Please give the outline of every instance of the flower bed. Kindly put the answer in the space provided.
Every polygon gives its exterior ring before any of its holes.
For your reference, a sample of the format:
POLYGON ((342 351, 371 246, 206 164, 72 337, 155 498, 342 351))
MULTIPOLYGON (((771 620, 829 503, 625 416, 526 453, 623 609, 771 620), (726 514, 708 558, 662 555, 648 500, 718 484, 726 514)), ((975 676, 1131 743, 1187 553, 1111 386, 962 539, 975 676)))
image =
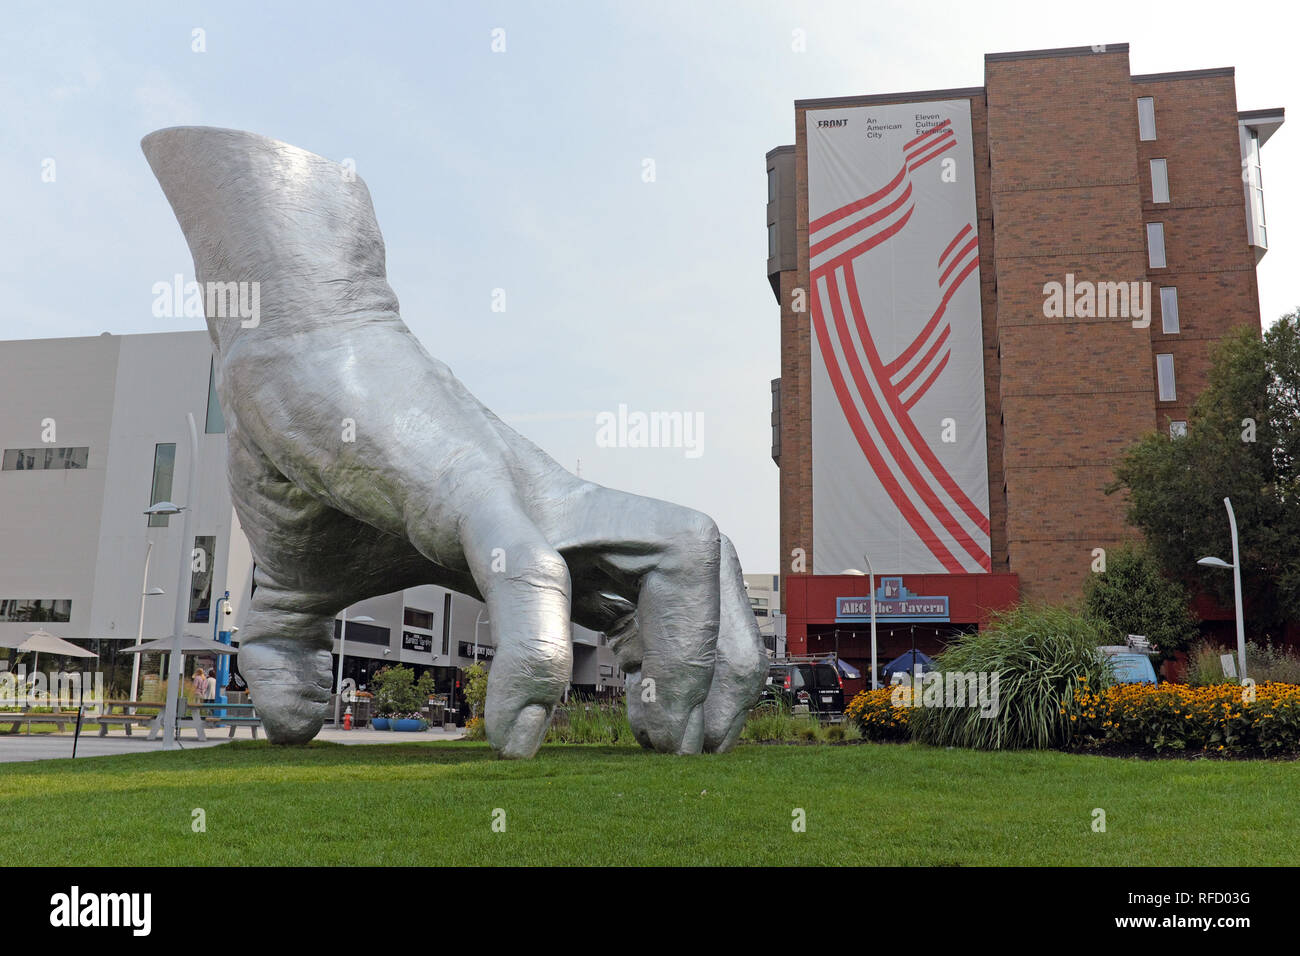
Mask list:
POLYGON ((910 709, 894 707, 891 702, 892 688, 885 687, 874 690, 866 690, 858 693, 845 708, 845 718, 854 722, 860 727, 863 739, 876 742, 903 741, 909 739, 908 721, 910 709))
MULTIPOLYGON (((1230 683, 1201 687, 1167 683, 1154 686, 1146 684, 1120 684, 1098 693, 1086 690, 1075 693, 1073 708, 1060 710, 1059 720, 1072 722, 1073 749, 1117 753, 1178 754, 1220 756, 1300 756, 1300 684, 1265 683, 1249 689, 1230 683)), ((910 708, 892 706, 890 687, 857 694, 846 708, 846 716, 860 725, 864 739, 875 741, 898 741, 910 739, 909 722, 910 708)))

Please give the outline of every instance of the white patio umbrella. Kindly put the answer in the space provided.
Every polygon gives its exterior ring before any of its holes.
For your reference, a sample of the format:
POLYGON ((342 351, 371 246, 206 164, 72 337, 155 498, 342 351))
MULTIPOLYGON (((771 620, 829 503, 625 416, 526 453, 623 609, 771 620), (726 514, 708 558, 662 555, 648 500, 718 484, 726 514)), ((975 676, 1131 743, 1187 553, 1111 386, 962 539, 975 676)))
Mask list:
POLYGON ((29 632, 27 638, 16 646, 16 650, 23 652, 32 652, 36 655, 33 660, 33 670, 36 670, 39 662, 39 653, 44 652, 58 655, 85 658, 98 658, 98 654, 75 645, 39 627, 36 631, 29 632))
MULTIPOLYGON (((182 654, 223 654, 232 655, 238 653, 238 648, 229 646, 207 637, 185 634, 180 645, 182 654)), ((169 653, 175 650, 174 638, 169 636, 130 647, 122 652, 131 654, 148 653, 169 653)))

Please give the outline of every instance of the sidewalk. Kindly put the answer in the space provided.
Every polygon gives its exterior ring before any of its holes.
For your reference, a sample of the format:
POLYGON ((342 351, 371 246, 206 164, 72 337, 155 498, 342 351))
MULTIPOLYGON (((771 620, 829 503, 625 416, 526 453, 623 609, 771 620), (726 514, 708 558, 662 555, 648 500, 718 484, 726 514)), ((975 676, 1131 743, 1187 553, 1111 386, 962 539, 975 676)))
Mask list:
MULTIPOLYGON (((19 762, 71 758, 74 740, 72 733, 40 733, 15 735, 0 734, 0 763, 19 762)), ((349 730, 335 729, 326 725, 314 740, 347 745, 374 745, 453 741, 463 738, 464 731, 454 727, 446 731, 441 726, 422 732, 376 731, 368 728, 349 730)), ((88 736, 84 732, 77 744, 77 758, 104 756, 162 750, 162 740, 148 741, 144 733, 138 732, 129 738, 119 731, 100 738, 95 732, 88 736)), ((206 742, 199 742, 192 733, 185 733, 180 739, 181 748, 186 750, 216 746, 230 742, 224 730, 209 731, 206 742)), ((241 728, 235 740, 251 740, 247 730, 241 728)), ((259 740, 265 740, 264 734, 259 734, 259 740)))

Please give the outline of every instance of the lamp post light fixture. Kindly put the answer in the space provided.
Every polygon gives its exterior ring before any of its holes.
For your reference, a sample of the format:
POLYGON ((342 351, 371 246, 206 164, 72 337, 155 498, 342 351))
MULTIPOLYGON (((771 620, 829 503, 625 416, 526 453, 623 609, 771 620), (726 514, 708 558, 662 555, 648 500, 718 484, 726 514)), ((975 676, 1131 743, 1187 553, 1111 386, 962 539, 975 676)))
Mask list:
POLYGON ((877 653, 877 631, 876 590, 874 584, 874 571, 868 556, 864 553, 864 559, 868 565, 869 587, 869 598, 871 613, 870 631, 871 635, 871 686, 873 690, 878 688, 877 653))
MULTIPOLYGON (((343 667, 345 652, 346 630, 348 620, 346 607, 342 612, 341 619, 338 666, 337 673, 335 710, 334 717, 334 729, 338 728, 340 724, 340 717, 343 674, 343 667)), ((367 615, 363 615, 353 618, 353 622, 367 624, 376 622, 374 618, 367 615)))
MULTIPOLYGON (((141 591, 140 611, 136 647, 143 643, 143 636, 145 600, 148 596, 159 596, 166 593, 161 587, 147 588, 148 572, 153 542, 148 540, 141 591)), ((133 701, 137 699, 138 685, 141 660, 142 655, 137 653, 133 657, 131 686, 129 699, 133 701)), ((164 505, 175 508, 170 503, 164 502, 152 507, 144 514, 155 514, 154 509, 164 505)))
POLYGON ((482 617, 483 613, 487 610, 484 606, 479 612, 476 618, 475 631, 474 656, 474 663, 478 664, 479 642, 479 625, 485 623, 490 626, 490 619, 486 619, 482 617))
POLYGON ((1233 570, 1235 609, 1238 652, 1238 665, 1240 677, 1243 681, 1247 678, 1242 587, 1241 582, 1238 531, 1230 498, 1224 497, 1224 502, 1229 520, 1233 562, 1229 563, 1215 557, 1203 557, 1196 562, 1201 566, 1233 570))

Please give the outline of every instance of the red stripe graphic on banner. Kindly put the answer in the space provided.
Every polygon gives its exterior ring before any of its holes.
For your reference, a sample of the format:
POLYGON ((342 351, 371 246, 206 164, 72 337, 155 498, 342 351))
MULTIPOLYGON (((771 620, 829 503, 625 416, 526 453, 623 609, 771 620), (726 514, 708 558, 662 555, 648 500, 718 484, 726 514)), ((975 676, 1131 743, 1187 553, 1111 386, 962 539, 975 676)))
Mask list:
POLYGON ((950 130, 945 130, 942 134, 936 137, 917 149, 909 152, 905 147, 905 154, 904 158, 907 163, 913 160, 931 150, 942 142, 953 142, 955 145, 955 134, 950 130))
MULTIPOLYGON (((939 462, 903 408, 897 393, 886 386, 881 390, 911 446, 924 462, 931 473, 958 506, 983 533, 989 534, 989 519, 965 494, 939 462)), ((849 300, 854 312, 854 319, 873 374, 879 382, 887 383, 888 379, 863 315, 861 298, 852 269, 845 269, 844 273, 849 300)), ((992 566, 989 556, 961 531, 966 540, 958 539, 965 546, 968 541, 975 551, 967 550, 987 570, 992 566)))
POLYGON ((832 259, 828 260, 813 270, 812 275, 813 279, 826 275, 843 266, 852 264, 853 260, 870 249, 889 239, 903 228, 911 217, 915 207, 910 205, 903 217, 887 228, 875 234, 864 242, 839 255, 832 259))
POLYGON ((818 255, 837 244, 845 238, 878 222, 897 210, 911 198, 912 189, 910 181, 904 190, 896 200, 889 205, 870 215, 859 220, 810 247, 810 257, 818 255))
MULTIPOLYGON (((819 338, 819 351, 844 415, 873 471, 908 524, 949 573, 960 573, 965 570, 917 511, 907 494, 903 492, 863 423, 833 352, 820 301, 820 284, 814 281, 812 318, 819 338)), ((832 303, 838 301, 838 291, 833 274, 825 277, 832 303)))
POLYGON ((944 250, 938 260, 937 267, 942 267, 944 261, 966 234, 972 230, 972 226, 968 223, 957 233, 949 244, 944 250))
POLYGON ((951 120, 949 119, 941 122, 934 127, 905 144, 903 148, 906 151, 916 144, 942 130, 951 126, 951 120))
POLYGON ((887 366, 887 370, 892 373, 905 366, 920 349, 928 339, 944 314, 947 305, 966 277, 978 267, 979 258, 974 258, 957 276, 950 285, 941 299, 938 307, 929 321, 908 348, 887 366))
POLYGON ((938 285, 942 286, 952 272, 964 257, 972 250, 978 249, 978 237, 973 237, 960 251, 939 278, 938 285))
MULTIPOLYGON (((910 398, 904 402, 904 409, 910 411, 911 407, 920 399, 934 382, 947 364, 951 355, 950 351, 945 354, 937 367, 933 372, 910 398)), ((991 570, 991 564, 984 564, 986 570, 991 570)))
POLYGON ((810 231, 815 232, 859 210, 872 205, 894 190, 902 181, 906 173, 906 163, 890 183, 881 189, 863 198, 850 203, 819 218, 809 224, 810 231))
POLYGON ((947 142, 922 158, 911 164, 907 167, 909 172, 918 168, 936 157, 942 153, 956 146, 956 140, 952 139, 947 142))
POLYGON ((922 359, 913 368, 906 376, 896 383, 896 388, 900 394, 905 391, 912 382, 929 366, 948 338, 951 331, 951 326, 945 325, 932 347, 922 359))
MULTIPOLYGON (((930 449, 920 437, 897 396, 890 388, 882 385, 881 391, 899 426, 894 427, 876 400, 860 361, 845 320, 839 298, 835 296, 830 303, 840 336, 841 345, 851 372, 875 425, 886 441, 886 445, 914 491, 940 523, 973 559, 982 566, 988 556, 941 501, 930 484, 920 473, 897 433, 900 427, 923 460, 930 449)), ((862 344, 878 384, 885 382, 875 349, 861 312, 860 303, 851 268, 841 272, 845 276, 846 288, 862 344)), ((933 460, 930 470, 955 501, 959 500, 960 490, 937 461, 933 460)))

